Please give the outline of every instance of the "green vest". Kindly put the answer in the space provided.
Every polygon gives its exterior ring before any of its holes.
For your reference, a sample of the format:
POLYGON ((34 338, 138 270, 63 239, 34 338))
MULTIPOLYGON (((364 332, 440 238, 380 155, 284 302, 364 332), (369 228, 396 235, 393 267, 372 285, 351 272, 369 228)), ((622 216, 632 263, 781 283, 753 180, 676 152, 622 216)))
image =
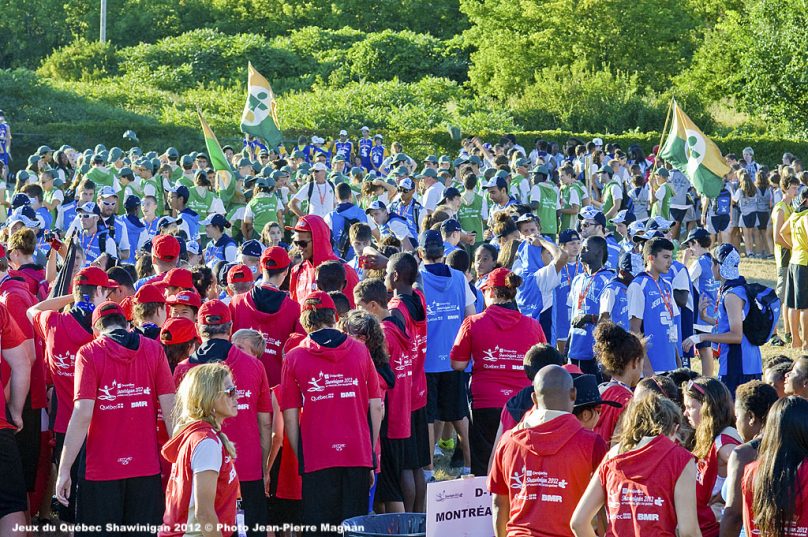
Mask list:
POLYGON ((610 211, 613 207, 616 201, 613 196, 613 186, 617 186, 622 189, 621 181, 613 179, 608 182, 604 189, 605 192, 601 209, 604 215, 610 211))
POLYGON ((111 172, 106 172, 98 168, 92 168, 85 176, 85 178, 91 180, 96 186, 96 196, 100 189, 106 186, 113 187, 114 185, 115 175, 111 172))
POLYGON ((537 184, 541 194, 537 215, 541 223, 541 230, 543 234, 554 236, 558 233, 558 220, 557 216, 558 194, 552 186, 548 182, 543 182, 537 184))
POLYGON ((204 196, 199 194, 197 188, 195 187, 189 189, 190 195, 186 207, 197 213, 202 220, 207 217, 215 197, 214 193, 209 190, 208 189, 204 196))
MULTIPOLYGON (((54 194, 58 189, 54 187, 49 191, 43 191, 43 201, 48 204, 52 203, 54 194)), ((55 223, 57 215, 57 207, 49 211, 52 218, 52 222, 55 223)))
MULTIPOLYGON (((569 208, 570 206, 571 192, 574 191, 578 193, 579 207, 583 205, 584 188, 576 181, 568 185, 562 185, 561 190, 561 194, 564 208, 569 208)), ((573 214, 563 214, 562 212, 560 230, 575 229, 577 225, 577 215, 573 214)))
POLYGON ((519 201, 521 203, 528 203, 530 200, 522 200, 521 197, 522 192, 520 186, 525 179, 526 178, 520 175, 516 175, 511 178, 509 185, 509 194, 519 201))
POLYGON ((162 176, 158 176, 147 179, 141 179, 141 189, 145 192, 147 186, 152 186, 155 192, 155 196, 157 203, 157 207, 155 213, 158 218, 164 214, 165 210, 165 195, 162 182, 162 176))
POLYGON ((266 224, 273 221, 278 222, 278 212, 282 209, 280 200, 276 194, 260 194, 252 198, 246 206, 253 212, 253 228, 256 234, 260 236, 266 224))
POLYGON ((462 229, 468 232, 476 232, 476 239, 479 243, 483 241, 483 222, 482 215, 483 199, 482 195, 475 193, 472 203, 468 205, 462 200, 458 210, 457 217, 462 229))
MULTIPOLYGON (((236 215, 240 209, 246 207, 246 204, 240 203, 234 203, 228 208, 226 216, 227 221, 231 222, 232 226, 232 237, 238 242, 249 239, 243 237, 241 230, 242 218, 236 215)), ((243 216, 243 212, 240 214, 243 216)))
POLYGON ((180 175, 180 177, 174 181, 174 187, 181 186, 179 185, 185 186, 191 190, 195 185, 192 179, 189 178, 184 175, 180 175))
POLYGON ((183 168, 180 166, 178 166, 172 170, 170 176, 169 180, 173 183, 176 183, 179 179, 183 177, 183 168))
MULTIPOLYGON (((665 191, 664 196, 662 201, 656 201, 653 206, 651 213, 651 217, 661 216, 667 220, 670 220, 670 203, 674 193, 674 188, 668 183, 664 183, 665 191)), ((655 195, 655 193, 651 195, 655 195)))

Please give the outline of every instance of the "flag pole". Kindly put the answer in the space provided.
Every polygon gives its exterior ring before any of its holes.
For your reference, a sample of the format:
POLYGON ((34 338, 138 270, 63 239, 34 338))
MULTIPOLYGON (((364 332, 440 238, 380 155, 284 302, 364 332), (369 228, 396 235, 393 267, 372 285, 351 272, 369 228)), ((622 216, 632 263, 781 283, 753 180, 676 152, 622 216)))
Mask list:
POLYGON ((659 153, 662 148, 663 142, 665 139, 665 134, 668 128, 671 116, 672 108, 676 98, 672 97, 668 107, 667 113, 662 132, 661 132, 659 145, 658 146, 658 150, 654 160, 654 165, 652 169, 652 175, 658 167, 659 157, 659 153))

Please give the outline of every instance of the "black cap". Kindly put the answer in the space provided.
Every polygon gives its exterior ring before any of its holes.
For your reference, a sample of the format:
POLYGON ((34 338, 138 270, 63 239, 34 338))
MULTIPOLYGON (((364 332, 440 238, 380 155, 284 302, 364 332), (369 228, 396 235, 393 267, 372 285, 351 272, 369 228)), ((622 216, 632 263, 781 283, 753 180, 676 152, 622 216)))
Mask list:
POLYGON ((583 374, 573 378, 574 387, 576 388, 576 396, 574 405, 574 409, 581 409, 588 406, 607 405, 618 408, 622 408, 622 404, 613 401, 603 400, 600 393, 595 375, 589 374, 583 374))

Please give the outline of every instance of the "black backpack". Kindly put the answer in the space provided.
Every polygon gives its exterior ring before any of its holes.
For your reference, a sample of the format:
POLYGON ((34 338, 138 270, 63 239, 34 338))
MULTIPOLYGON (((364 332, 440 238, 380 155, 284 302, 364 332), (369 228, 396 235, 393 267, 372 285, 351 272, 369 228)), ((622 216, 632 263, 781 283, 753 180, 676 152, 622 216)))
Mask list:
MULTIPOLYGON (((343 217, 343 224, 340 236, 336 246, 341 258, 346 259, 347 253, 351 246, 350 244, 349 231, 352 225, 361 221, 355 218, 343 217)), ((355 252, 355 255, 360 255, 360 252, 355 252)))
POLYGON ((744 285, 749 304, 749 311, 743 322, 743 333, 752 345, 761 346, 768 342, 775 330, 780 317, 781 302, 773 289, 758 283, 746 283, 744 285))

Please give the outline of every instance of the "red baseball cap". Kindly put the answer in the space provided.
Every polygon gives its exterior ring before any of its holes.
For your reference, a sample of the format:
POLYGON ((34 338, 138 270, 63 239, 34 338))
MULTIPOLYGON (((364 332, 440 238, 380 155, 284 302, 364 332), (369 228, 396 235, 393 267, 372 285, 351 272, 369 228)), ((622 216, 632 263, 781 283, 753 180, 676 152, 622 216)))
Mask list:
POLYGON ((279 246, 276 246, 265 249, 260 258, 260 263, 263 268, 267 270, 281 270, 287 268, 291 263, 291 261, 287 251, 279 246))
POLYGON ((562 366, 566 371, 572 375, 581 375, 584 373, 583 372, 580 368, 580 367, 574 364, 566 364, 562 366))
POLYGON ((74 285, 83 285, 98 286, 108 288, 117 288, 118 284, 114 280, 110 280, 106 272, 97 266, 91 266, 85 268, 78 272, 74 278, 74 285))
POLYGON ((231 322, 231 315, 229 307, 220 300, 211 300, 203 304, 199 310, 197 318, 198 325, 221 325, 231 322))
POLYGON ((502 267, 495 269, 488 273, 487 278, 480 288, 482 290, 494 287, 506 287, 507 276, 512 272, 509 269, 502 267))
POLYGON ((125 313, 119 304, 112 301, 105 301, 93 310, 92 319, 92 323, 93 325, 101 318, 117 314, 126 317, 125 313))
POLYGON ((176 260, 180 254, 180 246, 176 237, 169 235, 157 235, 152 240, 152 255, 161 261, 170 262, 176 260))
MULTIPOLYGON (((285 226, 286 230, 292 231, 311 232, 312 230, 310 223, 305 219, 299 219, 294 226, 285 226)), ((310 215, 306 217, 307 219, 313 217, 310 215)))
POLYGON ((170 296, 166 299, 166 303, 170 306, 179 305, 185 305, 199 309, 202 304, 201 297, 195 289, 193 290, 184 290, 174 295, 170 296))
POLYGON ((135 303, 139 304, 150 303, 156 303, 165 304, 166 302, 162 289, 162 288, 154 284, 145 284, 135 293, 134 298, 135 303))
POLYGON ((253 282, 254 278, 250 268, 243 264, 239 264, 230 268, 228 272, 227 279, 228 284, 249 282, 253 282))
POLYGON ((195 322, 183 317, 178 318, 169 318, 162 327, 160 333, 160 342, 167 345, 171 345, 182 344, 194 340, 201 343, 201 339, 198 334, 195 322))
POLYGON ((166 273, 161 283, 165 287, 177 287, 185 289, 192 289, 194 288, 192 272, 184 268, 173 268, 166 273))
POLYGON ((129 295, 122 300, 119 305, 120 305, 128 322, 131 321, 133 318, 134 295, 129 295))
POLYGON ((331 296, 324 291, 318 290, 309 294, 304 301, 301 308, 302 311, 310 311, 324 309, 330 309, 334 310, 336 315, 336 306, 331 296))

